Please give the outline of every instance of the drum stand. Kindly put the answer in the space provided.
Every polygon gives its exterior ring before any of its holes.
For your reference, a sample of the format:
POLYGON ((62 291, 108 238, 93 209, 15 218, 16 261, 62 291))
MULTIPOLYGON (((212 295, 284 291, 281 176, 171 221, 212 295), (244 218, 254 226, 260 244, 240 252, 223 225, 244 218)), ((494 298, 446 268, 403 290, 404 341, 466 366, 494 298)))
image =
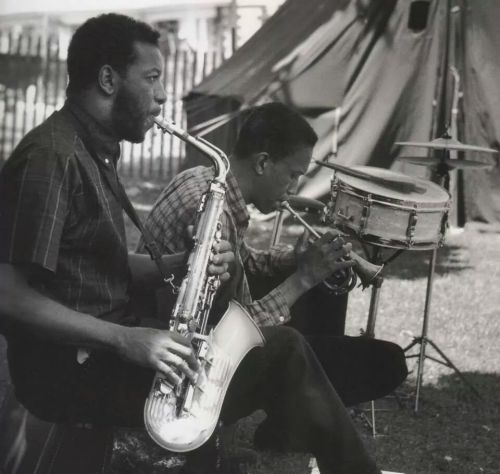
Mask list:
MULTIPOLYGON (((366 330, 362 333, 365 337, 375 338, 375 326, 378 309, 379 297, 380 292, 383 281, 383 277, 379 275, 373 281, 371 287, 371 295, 366 330)), ((371 422, 364 413, 362 415, 363 419, 371 429, 373 438, 377 435, 376 426, 375 405, 375 401, 371 400, 370 404, 371 422)))
POLYGON ((422 326, 422 331, 420 336, 415 338, 404 350, 405 353, 419 343, 420 345, 420 350, 418 354, 408 355, 405 357, 410 358, 418 357, 418 364, 416 390, 414 412, 417 413, 419 408, 419 404, 420 390, 423 382, 424 364, 426 358, 430 359, 447 367, 453 369, 467 387, 468 386, 475 395, 481 399, 481 396, 474 386, 469 382, 462 373, 436 344, 427 335, 431 301, 433 280, 434 276, 437 257, 437 249, 433 249, 429 265, 424 315, 422 326), (426 348, 427 344, 433 347, 441 358, 441 360, 426 354, 426 348))
MULTIPOLYGON (((379 297, 384 278, 380 275, 378 275, 371 281, 371 292, 369 309, 366 328, 362 333, 363 336, 371 338, 375 338, 375 329, 376 319, 378 311, 379 297)), ((381 247, 374 247, 373 254, 370 254, 366 246, 363 242, 360 242, 365 254, 370 262, 378 265, 383 263, 384 266, 401 254, 404 250, 398 250, 386 260, 382 262, 381 255, 381 247)), ((376 427, 375 402, 373 399, 370 404, 371 421, 364 413, 360 414, 364 422, 368 425, 371 430, 373 438, 377 435, 376 427)))
MULTIPOLYGON (((469 382, 461 372, 438 346, 433 340, 428 337, 428 329, 432 295, 433 283, 437 258, 437 247, 432 252, 428 270, 426 293, 421 335, 414 338, 410 344, 402 350, 406 353, 419 343, 420 349, 418 353, 407 355, 406 358, 414 358, 418 357, 417 366, 417 375, 414 413, 418 413, 421 387, 423 382, 424 364, 426 358, 434 361, 454 370, 466 386, 470 388, 473 393, 481 399, 481 396, 474 386, 469 382), (441 359, 431 356, 426 353, 427 343, 437 352, 441 359)), ((381 288, 383 281, 383 277, 377 276, 372 283, 372 289, 366 329, 363 334, 371 338, 375 337, 375 326, 378 309, 379 297, 381 288)), ((365 246, 362 244, 366 255, 369 256, 370 263, 382 264, 380 257, 381 248, 377 247, 374 250, 373 255, 370 255, 365 246)), ((371 423, 366 419, 372 430, 372 434, 376 436, 375 419, 375 413, 374 400, 371 403, 371 423)), ((383 263, 386 265, 402 253, 405 249, 399 249, 383 263)))

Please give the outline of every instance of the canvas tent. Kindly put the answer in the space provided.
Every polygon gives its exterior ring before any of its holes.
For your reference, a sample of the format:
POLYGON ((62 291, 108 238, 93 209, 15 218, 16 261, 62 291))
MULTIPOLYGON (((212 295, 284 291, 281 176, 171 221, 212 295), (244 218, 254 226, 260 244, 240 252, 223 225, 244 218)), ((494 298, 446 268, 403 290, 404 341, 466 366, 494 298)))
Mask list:
MULTIPOLYGON (((500 139, 500 60, 495 50, 500 44, 500 35, 495 18, 500 18, 500 3, 493 0, 454 0, 449 24, 450 50, 448 65, 455 67, 458 76, 448 75, 446 101, 442 96, 445 58, 446 0, 428 0, 424 25, 414 29, 410 16, 413 0, 287 0, 262 28, 225 63, 198 86, 186 99, 189 128, 197 132, 207 125, 211 131, 204 137, 227 150, 231 149, 245 107, 271 100, 279 100, 298 108, 311 122, 320 137, 314 156, 319 159, 334 151, 338 162, 345 165, 367 165, 397 169, 409 174, 429 176, 429 169, 395 161, 401 155, 428 155, 427 149, 403 149, 393 144, 397 141, 428 141, 439 135, 440 111, 447 116, 446 124, 456 123, 457 136, 462 142, 499 149, 500 139), (450 107, 454 102, 458 106, 455 114, 450 107)), ((497 165, 488 171, 465 171, 456 181, 454 193, 468 219, 500 220, 500 196, 496 190, 499 174, 497 165)), ((328 194, 331 171, 312 165, 303 184, 301 193, 312 198, 328 194)), ((498 164, 495 156, 468 152, 458 157, 498 164)), ((187 167, 200 161, 192 151, 188 156, 187 167)))

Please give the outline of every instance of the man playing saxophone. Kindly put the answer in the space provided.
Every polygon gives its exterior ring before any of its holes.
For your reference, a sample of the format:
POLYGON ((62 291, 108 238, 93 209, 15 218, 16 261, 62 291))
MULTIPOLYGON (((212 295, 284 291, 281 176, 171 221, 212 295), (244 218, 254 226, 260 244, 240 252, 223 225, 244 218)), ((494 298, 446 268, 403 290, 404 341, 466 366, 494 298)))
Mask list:
MULTIPOLYGON (((76 30, 67 52, 69 80, 66 104, 23 139, 3 167, 0 176, 0 327, 7 337, 9 369, 18 400, 32 413, 43 420, 85 422, 116 425, 142 425, 142 409, 155 371, 162 372, 171 383, 178 383, 178 372, 193 378, 198 366, 191 344, 178 335, 157 327, 159 323, 153 319, 141 321, 130 309, 130 293, 134 287, 157 287, 163 284, 156 265, 147 255, 128 254, 122 206, 106 180, 119 181, 116 169, 120 155, 120 141, 141 142, 167 98, 161 80, 164 63, 158 44, 159 33, 146 24, 121 15, 109 14, 90 19, 76 30)), ((227 265, 235 257, 226 241, 221 241, 214 249, 215 254, 207 271, 223 280, 228 278, 227 265)), ((164 266, 175 275, 185 271, 185 252, 163 256, 164 266)))
MULTIPOLYGON (((230 386, 222 410, 223 422, 231 422, 249 414, 257 408, 264 408, 268 416, 266 422, 258 429, 255 441, 259 447, 288 450, 295 449, 311 451, 317 456, 321 472, 378 472, 364 453, 359 459, 361 464, 354 468, 352 454, 361 449, 351 423, 340 400, 330 384, 339 385, 343 391, 341 397, 348 404, 389 392, 406 377, 406 367, 401 349, 396 345, 382 341, 365 341, 358 338, 335 338, 328 334, 310 338, 311 345, 295 330, 290 327, 291 307, 303 295, 333 273, 352 265, 348 258, 352 246, 338 239, 335 231, 328 232, 311 245, 305 245, 306 236, 298 243, 295 252, 274 251, 264 252, 252 250, 244 241, 249 219, 246 204, 254 204, 262 213, 269 213, 296 187, 298 178, 306 172, 317 136, 301 115, 278 103, 255 108, 241 128, 227 177, 226 199, 221 219, 223 237, 233 244, 237 257, 231 268, 231 279, 223 285, 212 307, 212 323, 216 322, 231 298, 240 302, 261 328, 266 341, 265 346, 251 351, 243 361, 230 386), (258 300, 252 299, 246 273, 266 275, 277 269, 288 269, 288 276, 275 288, 258 300), (389 380, 376 381, 382 366, 393 372, 389 380), (349 445, 345 450, 333 439, 345 437, 349 445)), ((189 243, 183 238, 188 227, 194 223, 199 200, 213 176, 212 168, 196 167, 179 174, 162 192, 145 223, 163 251, 172 253, 184 250, 189 243)), ((170 305, 168 295, 163 292, 159 296, 161 312, 170 305)), ((138 251, 145 250, 141 242, 138 251)))

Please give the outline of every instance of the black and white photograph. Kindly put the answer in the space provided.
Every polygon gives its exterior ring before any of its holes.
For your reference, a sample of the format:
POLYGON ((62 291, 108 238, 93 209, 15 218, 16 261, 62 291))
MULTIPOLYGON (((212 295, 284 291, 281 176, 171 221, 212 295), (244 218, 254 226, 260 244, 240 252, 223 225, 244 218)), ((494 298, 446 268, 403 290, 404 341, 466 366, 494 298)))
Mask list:
POLYGON ((500 474, 500 189, 500 0, 0 0, 0 474, 500 474))

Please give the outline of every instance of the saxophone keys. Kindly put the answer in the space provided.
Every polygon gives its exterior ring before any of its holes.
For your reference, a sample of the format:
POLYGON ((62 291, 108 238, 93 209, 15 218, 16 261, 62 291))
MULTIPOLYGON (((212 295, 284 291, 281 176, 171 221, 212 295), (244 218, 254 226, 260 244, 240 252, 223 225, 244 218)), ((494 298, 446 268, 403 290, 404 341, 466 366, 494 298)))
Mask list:
POLYGON ((217 229, 214 236, 216 242, 220 242, 222 239, 222 225, 220 221, 217 224, 217 229))
POLYGON ((198 325, 195 319, 193 318, 191 318, 187 323, 187 328, 189 333, 195 333, 198 326, 198 325))
POLYGON ((155 384, 155 392, 156 396, 161 396, 163 397, 168 395, 173 392, 171 391, 173 390, 173 386, 164 379, 160 378, 157 378, 155 384))

